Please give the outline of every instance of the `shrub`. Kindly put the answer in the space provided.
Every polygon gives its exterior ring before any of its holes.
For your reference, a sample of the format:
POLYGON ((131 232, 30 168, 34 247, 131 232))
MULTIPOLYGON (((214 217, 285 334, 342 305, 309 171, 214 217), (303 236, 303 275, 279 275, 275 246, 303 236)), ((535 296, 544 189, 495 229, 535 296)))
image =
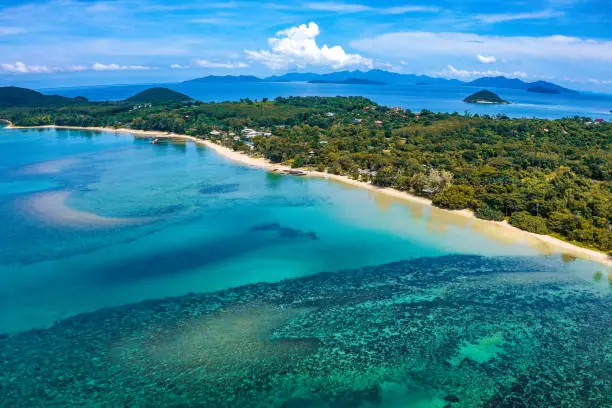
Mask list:
POLYGON ((484 205, 478 208, 475 213, 476 217, 482 219, 486 220, 499 221, 504 221, 504 215, 501 210, 497 209, 486 204, 484 205))
POLYGON ((532 215, 525 211, 521 211, 512 214, 509 221, 511 225, 524 230, 535 233, 540 234, 548 234, 548 229, 546 225, 546 220, 541 217, 532 215))
POLYGON ((451 185, 435 195, 433 198, 433 204, 441 208, 454 209, 462 209, 470 207, 474 200, 474 187, 463 185, 451 185))

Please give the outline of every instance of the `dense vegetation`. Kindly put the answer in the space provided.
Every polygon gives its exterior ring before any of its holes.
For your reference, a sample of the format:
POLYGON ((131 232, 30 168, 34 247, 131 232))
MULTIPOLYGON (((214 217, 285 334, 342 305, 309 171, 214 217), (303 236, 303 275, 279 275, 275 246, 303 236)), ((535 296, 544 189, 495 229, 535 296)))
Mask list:
POLYGON ((542 234, 549 234, 608 252, 612 251, 612 124, 578 117, 559 120, 527 119, 435 113, 423 110, 419 115, 403 109, 379 106, 365 98, 290 97, 258 102, 247 100, 220 103, 180 102, 157 104, 137 109, 131 103, 115 102, 70 104, 53 108, 39 107, 1 109, 0 116, 20 125, 36 125, 111 126, 174 132, 209 138, 238 150, 263 156, 274 162, 326 171, 431 198, 436 206, 453 209, 470 208, 481 218, 508 221, 519 228, 542 234), (247 141, 237 136, 244 127, 269 131, 273 136, 259 135, 247 141))
POLYGON ((159 87, 154 87, 141 92, 127 99, 128 102, 137 103, 157 103, 180 102, 187 102, 192 100, 192 98, 186 95, 172 90, 167 88, 159 87))

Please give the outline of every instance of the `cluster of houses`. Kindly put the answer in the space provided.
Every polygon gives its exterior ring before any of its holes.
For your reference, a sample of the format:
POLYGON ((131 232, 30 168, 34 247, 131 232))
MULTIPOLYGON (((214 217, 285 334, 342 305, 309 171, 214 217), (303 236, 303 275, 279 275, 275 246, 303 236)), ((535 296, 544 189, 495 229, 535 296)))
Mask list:
POLYGON ((585 124, 586 126, 597 125, 603 122, 604 120, 600 118, 597 119, 596 118, 594 122, 590 121, 585 122, 585 124))
POLYGON ((253 129, 248 128, 244 128, 241 132, 242 137, 246 139, 251 139, 257 136, 261 136, 268 137, 272 135, 272 133, 268 131, 263 130, 263 127, 261 132, 253 129))
POLYGON ((223 138, 228 137, 236 141, 244 140, 247 145, 253 150, 254 146, 252 142, 252 139, 257 136, 262 136, 267 137, 272 136, 271 132, 261 128, 261 130, 257 130, 249 128, 243 128, 238 136, 234 131, 227 132, 215 129, 209 132, 209 136, 216 138, 223 138))
POLYGON ((259 131, 249 128, 245 128, 240 132, 241 136, 236 135, 236 133, 232 132, 226 132, 218 130, 213 130, 209 132, 209 136, 218 137, 228 136, 236 140, 244 139, 248 140, 252 139, 257 136, 262 136, 267 137, 272 136, 272 133, 263 129, 259 131))
POLYGON ((137 110, 146 108, 150 108, 152 107, 152 103, 144 103, 142 104, 134 105, 132 108, 132 110, 137 110))

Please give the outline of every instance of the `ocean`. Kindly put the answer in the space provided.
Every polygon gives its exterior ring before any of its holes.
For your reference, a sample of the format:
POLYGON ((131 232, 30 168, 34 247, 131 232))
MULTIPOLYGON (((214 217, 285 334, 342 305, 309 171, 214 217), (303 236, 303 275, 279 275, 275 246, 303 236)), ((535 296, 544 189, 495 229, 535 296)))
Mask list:
POLYGON ((513 117, 535 117, 552 119, 579 116, 612 120, 612 95, 583 92, 576 94, 546 94, 530 93, 522 90, 490 88, 503 99, 510 101, 509 105, 477 105, 463 102, 464 98, 481 89, 468 86, 432 85, 352 85, 330 84, 288 83, 210 83, 206 84, 180 83, 174 84, 107 86, 48 89, 42 89, 42 93, 57 94, 70 97, 83 96, 93 101, 114 100, 124 99, 153 86, 165 86, 205 102, 234 101, 244 98, 257 99, 273 99, 279 96, 362 96, 370 98, 377 103, 391 107, 398 106, 416 111, 426 109, 435 112, 483 114, 495 115, 501 114, 513 117))
POLYGON ((213 407, 335 407, 608 406, 611 397, 609 380, 612 301, 606 268, 491 230, 482 222, 330 180, 279 175, 234 163, 207 148, 180 140, 164 140, 157 145, 127 134, 55 129, 0 129, 0 210, 3 216, 0 249, 0 397, 2 407, 124 406, 213 407))

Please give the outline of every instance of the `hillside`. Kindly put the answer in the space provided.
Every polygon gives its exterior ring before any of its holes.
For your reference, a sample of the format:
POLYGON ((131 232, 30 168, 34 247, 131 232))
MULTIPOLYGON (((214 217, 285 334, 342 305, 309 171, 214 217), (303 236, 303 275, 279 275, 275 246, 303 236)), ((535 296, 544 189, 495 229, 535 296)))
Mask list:
POLYGON ((494 104, 508 104, 508 101, 506 101, 501 98, 496 94, 490 91, 486 90, 482 90, 471 95, 464 99, 464 102, 471 103, 494 104))
POLYGON ((81 97, 73 98, 69 98, 56 95, 45 95, 39 92, 30 89, 15 87, 0 87, 0 107, 34 106, 52 106, 78 102, 86 102, 86 99, 81 97))
POLYGON ((125 100, 128 102, 137 103, 156 103, 179 102, 188 102, 193 100, 192 98, 184 94, 166 88, 158 87, 154 87, 141 92, 125 100))

